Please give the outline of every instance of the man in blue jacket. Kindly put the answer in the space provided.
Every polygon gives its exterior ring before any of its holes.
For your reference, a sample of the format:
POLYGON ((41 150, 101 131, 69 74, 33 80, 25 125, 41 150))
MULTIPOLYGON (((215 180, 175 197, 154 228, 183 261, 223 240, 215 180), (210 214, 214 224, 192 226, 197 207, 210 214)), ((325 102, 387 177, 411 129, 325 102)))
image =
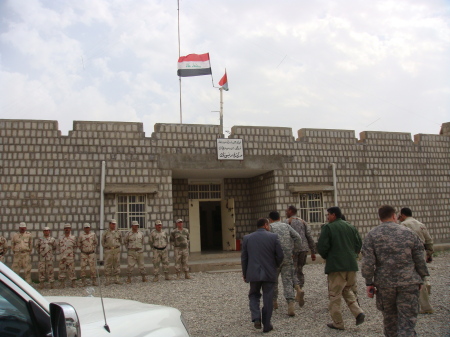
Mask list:
POLYGON ((341 298, 343 297, 348 307, 353 315, 356 319, 356 326, 364 323, 365 315, 360 307, 352 290, 356 282, 356 273, 358 270, 357 258, 362 246, 362 241, 356 228, 352 225, 341 219, 342 213, 339 207, 332 207, 327 210, 327 217, 328 223, 322 227, 317 247, 318 251, 322 258, 326 260, 325 272, 328 276, 329 310, 333 322, 326 325, 333 329, 344 330, 344 323, 341 311, 341 298))
POLYGON ((255 328, 260 329, 262 321, 263 327, 263 332, 268 332, 272 330, 271 318, 273 310, 273 299, 275 284, 277 280, 277 269, 283 261, 284 255, 277 234, 271 233, 268 220, 261 217, 257 222, 257 229, 254 233, 244 236, 241 257, 241 262, 244 282, 250 282, 249 303, 252 321, 255 328), (260 308, 261 288, 263 293, 263 307, 261 312, 260 308))

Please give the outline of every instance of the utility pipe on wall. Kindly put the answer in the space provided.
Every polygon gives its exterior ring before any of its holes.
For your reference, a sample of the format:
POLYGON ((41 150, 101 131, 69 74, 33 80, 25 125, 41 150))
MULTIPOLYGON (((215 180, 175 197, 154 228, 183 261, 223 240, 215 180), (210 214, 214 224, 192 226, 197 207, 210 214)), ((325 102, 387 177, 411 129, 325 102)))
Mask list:
POLYGON ((331 163, 333 176, 333 180, 334 198, 334 205, 337 206, 338 206, 338 201, 337 184, 336 168, 336 164, 335 163, 331 163))
MULTIPOLYGON (((106 176, 105 167, 105 161, 102 161, 101 168, 101 177, 100 206, 100 227, 99 225, 100 231, 100 235, 99 240, 103 234, 104 226, 104 199, 105 179, 105 174, 106 176)), ((100 245, 100 256, 99 260, 103 262, 103 247, 104 246, 100 245)))

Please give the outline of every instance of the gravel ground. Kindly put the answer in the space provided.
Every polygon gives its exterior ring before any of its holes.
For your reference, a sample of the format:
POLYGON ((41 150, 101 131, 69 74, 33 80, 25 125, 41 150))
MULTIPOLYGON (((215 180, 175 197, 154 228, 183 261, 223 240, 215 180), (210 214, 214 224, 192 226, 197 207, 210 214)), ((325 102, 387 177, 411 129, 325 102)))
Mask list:
MULTIPOLYGON (((248 306, 248 296, 249 285, 243 282, 240 272, 225 272, 223 273, 193 273, 191 280, 178 280, 142 283, 139 276, 134 277, 132 285, 115 285, 101 288, 105 297, 119 298, 175 307, 181 311, 187 322, 191 336, 205 337, 210 336, 250 336, 263 335, 260 330, 255 330, 250 320, 250 314, 248 306)), ((305 267, 306 282, 305 289, 305 306, 301 308, 296 306, 296 317, 287 317, 287 306, 281 291, 278 299, 279 309, 274 312, 272 319, 274 330, 266 335, 277 336, 383 336, 382 314, 375 308, 375 301, 363 295, 365 284, 360 275, 358 281, 361 306, 366 314, 366 322, 356 328, 354 319, 347 308, 343 307, 343 314, 346 327, 345 331, 330 330, 325 324, 329 322, 326 278, 323 264, 310 264, 305 267)), ((435 310, 434 315, 419 315, 416 330, 420 336, 450 336, 450 252, 441 252, 429 266, 432 286, 431 293, 431 302, 435 310)), ((45 296, 87 296, 84 288, 67 289, 45 289, 40 292, 45 296)), ((95 287, 95 296, 99 296, 98 287, 95 287)))

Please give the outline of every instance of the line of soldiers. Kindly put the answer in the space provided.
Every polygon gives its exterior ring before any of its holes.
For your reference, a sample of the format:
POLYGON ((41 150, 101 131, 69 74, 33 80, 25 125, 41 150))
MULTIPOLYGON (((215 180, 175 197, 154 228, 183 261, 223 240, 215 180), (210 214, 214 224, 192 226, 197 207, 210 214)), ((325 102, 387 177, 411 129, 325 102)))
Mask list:
MULTIPOLYGON (((43 290, 46 278, 53 290, 54 286, 54 257, 59 253, 59 274, 60 288, 64 288, 67 277, 71 282, 71 286, 76 288, 75 261, 75 252, 78 247, 80 251, 80 275, 82 286, 86 285, 87 268, 89 272, 92 285, 98 285, 96 268, 97 260, 96 254, 98 243, 97 235, 91 231, 90 223, 84 223, 82 232, 77 239, 71 232, 73 227, 69 224, 64 224, 64 235, 57 239, 51 236, 49 227, 43 228, 43 237, 38 238, 35 245, 39 258, 38 268, 39 278, 39 288, 43 290)), ((145 245, 143 232, 139 230, 139 224, 136 220, 132 222, 132 228, 122 238, 122 233, 116 229, 117 221, 112 218, 109 222, 109 227, 103 234, 101 238, 104 254, 106 285, 113 283, 122 284, 120 280, 120 254, 122 245, 127 249, 127 283, 131 283, 131 276, 136 264, 139 269, 143 282, 147 282, 144 260, 145 245)), ((169 242, 173 245, 174 250, 176 278, 180 279, 182 269, 186 279, 190 279, 188 262, 189 254, 189 231, 183 227, 183 219, 177 219, 175 228, 169 234, 162 230, 162 223, 159 219, 155 223, 155 229, 150 233, 149 241, 153 254, 154 282, 159 281, 159 273, 161 264, 166 280, 170 280, 169 271, 169 242)), ((0 235, 0 261, 4 263, 4 256, 9 248, 14 254, 12 268, 18 275, 22 269, 24 273, 24 279, 31 284, 31 267, 32 237, 24 222, 20 222, 19 231, 11 237, 11 247, 8 247, 7 240, 0 235)))

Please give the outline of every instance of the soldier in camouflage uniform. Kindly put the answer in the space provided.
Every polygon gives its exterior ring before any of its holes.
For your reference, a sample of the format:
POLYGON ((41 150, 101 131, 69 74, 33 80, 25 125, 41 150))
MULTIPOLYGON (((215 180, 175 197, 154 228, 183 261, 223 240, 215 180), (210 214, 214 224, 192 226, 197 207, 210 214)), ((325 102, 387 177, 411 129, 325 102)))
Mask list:
POLYGON ((44 236, 39 238, 36 243, 36 247, 39 258, 38 269, 39 275, 40 289, 43 289, 45 280, 47 278, 50 284, 50 288, 53 289, 54 283, 54 256, 57 248, 56 239, 50 235, 50 227, 44 227, 43 232, 44 236))
POLYGON ((60 281, 60 287, 65 289, 65 281, 67 274, 71 282, 71 287, 76 288, 75 262, 74 252, 77 247, 77 240, 75 236, 71 234, 71 224, 64 224, 64 235, 60 237, 58 244, 60 257, 59 266, 59 273, 58 278, 60 281))
POLYGON ((124 241, 124 245, 127 250, 127 260, 128 264, 127 271, 128 278, 127 279, 127 283, 131 283, 131 276, 134 268, 137 263, 140 273, 142 277, 142 282, 146 282, 146 272, 144 262, 144 234, 139 230, 139 223, 136 221, 132 221, 132 229, 125 234, 124 241))
POLYGON ((373 297, 373 291, 376 295, 376 307, 383 313, 384 332, 385 336, 416 336, 415 328, 419 307, 419 291, 423 283, 424 277, 429 275, 424 255, 424 247, 417 235, 407 228, 396 223, 396 216, 394 207, 386 205, 379 208, 378 213, 382 224, 371 230, 364 240, 362 250, 363 258, 361 264, 362 275, 366 281, 366 288, 368 297, 373 297))
MULTIPOLYGON (((292 256, 298 253, 301 246, 302 239, 298 233, 289 225, 281 222, 279 212, 274 211, 269 213, 270 231, 277 234, 279 238, 284 255, 283 262, 277 270, 279 276, 281 272, 281 277, 283 285, 285 298, 288 304, 288 316, 295 316, 294 276, 294 268, 292 256)), ((278 296, 278 277, 275 286, 273 303, 274 309, 278 309, 278 304, 277 300, 278 296)))
MULTIPOLYGON (((402 208, 400 214, 398 218, 401 222, 401 224, 409 228, 415 232, 424 246, 425 250, 425 258, 427 263, 432 263, 433 247, 433 240, 430 235, 425 225, 412 217, 412 213, 411 209, 407 208, 402 208)), ((420 314, 431 314, 435 312, 429 301, 429 297, 431 286, 429 281, 429 277, 424 277, 424 285, 421 290, 419 298, 420 310, 420 314)))
POLYGON ((81 252, 80 263, 80 276, 82 280, 82 286, 86 285, 85 277, 86 279, 86 267, 89 266, 90 272, 90 276, 92 281, 92 285, 96 286, 98 285, 96 275, 96 251, 98 243, 97 237, 95 233, 91 233, 91 228, 89 223, 85 223, 83 226, 84 233, 83 231, 78 238, 77 244, 81 252))
POLYGON ((190 279, 188 262, 189 254, 189 231, 185 228, 183 228, 183 220, 179 218, 176 222, 177 229, 176 227, 170 234, 170 241, 174 247, 175 263, 175 267, 177 279, 181 279, 180 278, 181 267, 184 270, 186 279, 190 279))
POLYGON ((109 229, 106 230, 102 236, 101 241, 102 245, 104 249, 105 257, 105 267, 106 285, 109 285, 112 281, 116 284, 123 284, 120 280, 120 254, 122 241, 122 237, 120 232, 116 230, 116 225, 117 223, 115 219, 111 219, 109 223, 109 229), (110 280, 114 277, 114 281, 110 280))
POLYGON ((294 271, 294 286, 296 290, 296 299, 299 303, 300 308, 304 306, 304 292, 303 288, 305 279, 303 272, 303 268, 306 263, 306 261, 309 249, 311 252, 311 260, 316 261, 315 248, 315 242, 311 235, 310 228, 306 222, 297 216, 297 208, 291 205, 285 211, 287 219, 284 222, 288 224, 301 236, 302 241, 299 252, 293 255, 294 271))
POLYGON ((162 223, 159 219, 155 223, 155 229, 150 234, 150 246, 152 247, 153 257, 154 277, 153 282, 159 281, 159 275, 160 265, 162 262, 162 268, 165 275, 165 280, 170 280, 169 273, 169 263, 168 252, 169 236, 166 232, 162 230, 162 223))
POLYGON ((26 230, 26 224, 22 221, 19 226, 19 232, 15 233, 11 240, 11 249, 14 255, 13 259, 12 270, 18 274, 19 274, 21 269, 23 269, 25 278, 26 281, 31 284, 31 258, 32 242, 31 233, 26 230))
POLYGON ((5 262, 5 255, 7 251, 8 247, 7 241, 4 237, 0 235, 0 262, 6 263, 5 262))

